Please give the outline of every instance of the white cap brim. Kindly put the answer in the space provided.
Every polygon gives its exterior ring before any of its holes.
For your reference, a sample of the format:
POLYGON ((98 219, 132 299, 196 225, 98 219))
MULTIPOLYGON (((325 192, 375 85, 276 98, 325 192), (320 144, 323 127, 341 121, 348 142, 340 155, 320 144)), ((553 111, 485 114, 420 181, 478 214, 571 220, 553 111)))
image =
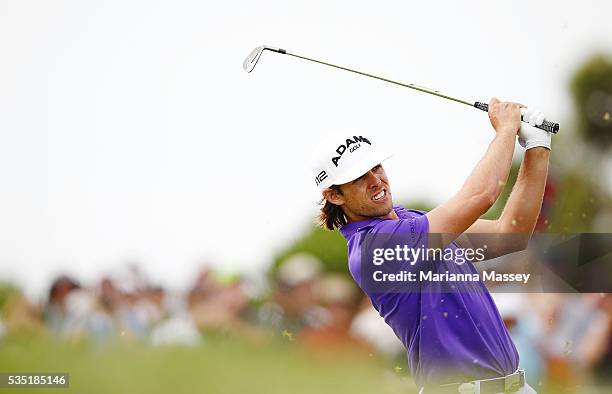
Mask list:
POLYGON ((334 185, 339 185, 347 183, 352 181, 360 177, 365 174, 374 167, 393 156, 393 153, 383 152, 379 152, 374 154, 373 154, 365 160, 362 160, 343 174, 336 179, 332 180, 334 185))

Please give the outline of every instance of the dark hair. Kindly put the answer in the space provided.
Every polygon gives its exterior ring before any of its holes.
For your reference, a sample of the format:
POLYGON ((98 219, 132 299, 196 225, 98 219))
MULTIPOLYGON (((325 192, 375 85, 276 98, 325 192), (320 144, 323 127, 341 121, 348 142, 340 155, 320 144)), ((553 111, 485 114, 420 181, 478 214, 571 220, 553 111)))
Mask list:
MULTIPOLYGON (((318 224, 322 227, 329 230, 333 230, 342 226, 346 224, 347 220, 343 210, 341 206, 332 203, 328 201, 323 197, 319 203, 319 204, 324 206, 320 210, 320 212, 318 220, 318 224)), ((340 194, 342 193, 338 185, 333 185, 329 188, 340 194)))
POLYGON ((60 295, 62 295, 62 290, 69 292, 73 290, 81 289, 79 282, 75 280, 68 276, 63 275, 57 278, 53 281, 50 289, 49 290, 49 298, 48 302, 51 303, 57 302, 60 295))

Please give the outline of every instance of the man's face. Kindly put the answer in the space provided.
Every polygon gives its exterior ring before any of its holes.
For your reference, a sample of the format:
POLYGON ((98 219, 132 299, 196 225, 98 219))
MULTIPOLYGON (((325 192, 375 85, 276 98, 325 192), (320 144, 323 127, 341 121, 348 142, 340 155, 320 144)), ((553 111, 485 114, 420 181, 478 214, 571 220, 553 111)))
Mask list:
POLYGON ((336 193, 337 200, 334 201, 330 200, 333 204, 341 205, 350 221, 355 221, 378 217, 387 217, 393 210, 393 206, 391 193, 387 176, 381 164, 379 164, 365 174, 351 182, 339 186, 342 194, 336 193))

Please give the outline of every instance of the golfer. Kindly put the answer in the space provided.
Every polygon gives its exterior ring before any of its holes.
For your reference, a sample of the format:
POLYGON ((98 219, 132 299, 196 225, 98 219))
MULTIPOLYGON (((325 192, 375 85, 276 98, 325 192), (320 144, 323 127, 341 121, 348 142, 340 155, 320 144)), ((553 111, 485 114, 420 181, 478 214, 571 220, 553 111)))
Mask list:
MULTIPOLYGON (((494 98, 489 103, 489 116, 495 134, 486 152, 458 192, 450 199, 429 212, 422 212, 393 205, 390 183, 381 164, 389 155, 378 150, 374 140, 366 135, 340 135, 320 146, 315 153, 314 172, 315 182, 322 192, 324 205, 321 210, 320 223, 331 231, 337 227, 348 243, 348 262, 351 275, 369 297, 374 307, 403 343, 407 351, 409 369, 420 387, 420 393, 536 393, 525 381, 524 371, 519 368, 519 356, 492 298, 482 282, 471 283, 457 282, 450 291, 376 291, 365 285, 362 276, 362 245, 368 237, 384 234, 388 239, 400 237, 408 247, 445 248, 469 248, 482 243, 481 234, 510 234, 519 236, 490 237, 485 253, 485 260, 524 249, 533 231, 540 211, 547 174, 551 140, 550 133, 532 126, 543 124, 544 115, 515 103, 501 102, 494 98), (499 219, 485 220, 480 218, 497 200, 508 178, 517 135, 521 146, 526 149, 516 183, 499 219), (521 114, 528 123, 521 122, 521 114), (472 291, 475 286, 482 291, 472 291)), ((437 264, 422 265, 440 274, 449 272, 473 274, 477 272, 471 262, 455 264, 451 261, 441 261, 437 264)), ((409 155, 411 150, 420 149, 419 144, 411 141, 397 145, 409 155)), ((423 172, 425 163, 412 162, 408 172, 423 172)), ((406 266, 419 267, 420 261, 406 266)), ((444 163, 450 176, 450 163, 444 163)))

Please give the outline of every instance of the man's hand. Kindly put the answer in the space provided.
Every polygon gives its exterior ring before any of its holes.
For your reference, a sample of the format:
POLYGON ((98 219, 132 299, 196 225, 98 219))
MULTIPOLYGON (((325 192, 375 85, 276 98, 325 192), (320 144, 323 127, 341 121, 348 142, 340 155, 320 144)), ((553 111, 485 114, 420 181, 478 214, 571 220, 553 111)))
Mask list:
POLYGON ((519 138, 518 140, 520 145, 527 150, 537 147, 543 147, 551 150, 551 133, 547 131, 534 127, 542 124, 545 119, 545 115, 540 111, 527 108, 521 108, 521 113, 525 122, 521 122, 520 130, 518 134, 519 138))
POLYGON ((489 103, 488 111, 488 115, 492 125, 497 132, 508 132, 515 134, 518 132, 521 125, 521 119, 520 104, 508 102, 501 102, 495 98, 492 98, 489 103))

